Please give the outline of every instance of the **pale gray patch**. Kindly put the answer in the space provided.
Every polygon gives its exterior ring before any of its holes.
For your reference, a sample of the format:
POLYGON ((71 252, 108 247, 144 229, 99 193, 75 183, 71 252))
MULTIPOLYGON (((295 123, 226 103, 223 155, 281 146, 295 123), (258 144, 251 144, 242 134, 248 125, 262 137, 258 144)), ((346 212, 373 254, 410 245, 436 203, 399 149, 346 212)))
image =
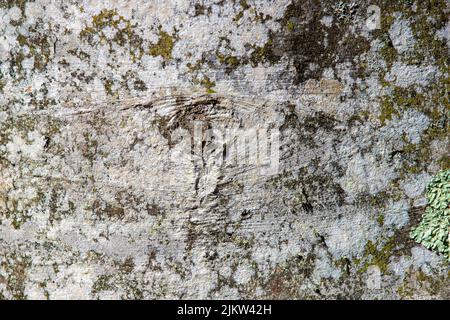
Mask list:
POLYGON ((401 54, 409 51, 414 48, 416 41, 413 34, 412 30, 410 26, 410 22, 408 20, 402 19, 402 16, 399 12, 393 15, 395 19, 389 30, 389 34, 393 44, 396 50, 401 54))
POLYGON ((326 278, 338 279, 340 277, 341 273, 340 269, 336 267, 330 259, 326 250, 322 248, 316 249, 316 255, 315 268, 313 273, 313 277, 315 281, 320 282, 321 279, 326 278))
POLYGON ((251 267, 248 263, 241 263, 237 268, 233 276, 234 280, 239 284, 244 285, 242 284, 247 284, 251 279, 254 273, 251 267))
POLYGON ((345 257, 355 257, 363 252, 368 241, 372 239, 378 233, 379 229, 375 221, 368 221, 364 215, 364 214, 355 212, 351 215, 347 215, 334 223, 327 228, 326 244, 330 252, 336 260, 345 257))
POLYGON ((450 22, 448 21, 444 27, 436 32, 436 36, 437 38, 442 40, 446 40, 447 47, 450 48, 450 22))
POLYGON ((429 118, 422 113, 414 110, 408 110, 405 114, 401 122, 404 128, 404 132, 406 132, 411 143, 415 144, 420 143, 421 139, 421 135, 428 127, 430 122, 429 118))
POLYGON ((408 212, 409 208, 409 203, 405 200, 395 202, 391 202, 385 212, 384 219, 384 224, 387 226, 399 229, 403 227, 408 224, 409 220, 409 216, 408 212))
POLYGON ((403 278, 405 275, 404 271, 409 269, 411 267, 412 263, 412 259, 406 256, 402 256, 397 259, 392 259, 394 260, 390 262, 389 266, 389 270, 393 272, 396 276, 403 278))
POLYGON ((408 65, 398 61, 393 64, 390 72, 386 75, 385 80, 390 82, 394 82, 396 85, 404 88, 415 85, 424 86, 428 85, 438 77, 439 73, 438 68, 432 65, 420 66, 412 65, 408 65))
POLYGON ((341 187, 349 194, 358 194, 368 192, 371 194, 376 194, 388 186, 390 182, 398 176, 394 169, 388 164, 377 161, 376 156, 368 154, 365 155, 357 154, 348 160, 348 167, 345 176, 341 180, 341 187))
POLYGON ((405 193, 409 198, 414 199, 419 197, 424 194, 425 189, 428 182, 430 181, 431 177, 426 173, 419 173, 421 174, 414 175, 403 181, 402 180, 401 186, 405 193))
POLYGON ((333 22, 333 17, 331 16, 323 16, 321 20, 320 21, 323 25, 327 27, 331 27, 333 22))
POLYGON ((421 268, 423 270, 427 273, 431 273, 433 269, 439 268, 443 262, 437 254, 421 246, 417 246, 411 249, 413 265, 417 268, 421 268))

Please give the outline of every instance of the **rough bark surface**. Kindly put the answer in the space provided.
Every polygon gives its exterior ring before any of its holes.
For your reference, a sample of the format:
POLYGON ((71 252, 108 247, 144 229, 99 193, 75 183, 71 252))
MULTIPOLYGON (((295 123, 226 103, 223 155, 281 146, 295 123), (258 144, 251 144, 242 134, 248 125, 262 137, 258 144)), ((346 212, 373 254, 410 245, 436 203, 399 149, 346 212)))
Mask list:
POLYGON ((319 1, 315 0, 239 1, 155 1, 8 0, 0 2, 0 299, 58 299, 255 298, 450 299, 449 266, 447 259, 410 240, 409 231, 418 224, 426 206, 425 186, 438 171, 449 169, 449 7, 449 0, 403 1, 319 1), (272 128, 280 131, 279 167, 276 173, 264 174, 251 161, 234 165, 216 164, 214 152, 207 151, 208 138, 199 150, 186 154, 179 133, 193 133, 195 121, 209 128, 272 128), (380 26, 370 28, 371 4, 380 8, 380 26))

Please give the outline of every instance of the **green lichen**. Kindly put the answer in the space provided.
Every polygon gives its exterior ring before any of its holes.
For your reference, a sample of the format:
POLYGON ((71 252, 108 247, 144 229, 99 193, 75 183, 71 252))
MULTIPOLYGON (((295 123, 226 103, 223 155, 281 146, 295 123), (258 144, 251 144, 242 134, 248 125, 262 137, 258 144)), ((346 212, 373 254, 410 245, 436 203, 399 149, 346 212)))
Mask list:
POLYGON ((172 52, 174 44, 174 40, 172 36, 160 29, 159 34, 159 39, 157 43, 150 46, 149 50, 149 54, 156 57, 156 56, 160 56, 166 61, 172 59, 172 52))
POLYGON ((97 15, 93 16, 91 26, 88 26, 80 32, 80 39, 88 41, 92 46, 97 44, 94 40, 96 35, 100 44, 108 44, 110 52, 113 52, 113 43, 117 43, 119 46, 128 47, 130 56, 133 62, 136 62, 141 59, 144 53, 143 44, 143 39, 134 32, 134 25, 132 25, 130 21, 119 15, 117 9, 104 9, 97 15), (104 28, 109 27, 115 29, 115 34, 112 39, 108 39, 104 32, 104 28))
POLYGON ((216 84, 207 76, 205 76, 201 81, 200 83, 206 88, 207 93, 211 94, 216 92, 212 89, 216 84))
POLYGON ((426 193, 428 204, 424 217, 418 226, 412 230, 410 235, 413 239, 427 248, 437 252, 446 256, 450 262, 449 236, 450 230, 450 169, 439 173, 434 177, 428 185, 426 193))

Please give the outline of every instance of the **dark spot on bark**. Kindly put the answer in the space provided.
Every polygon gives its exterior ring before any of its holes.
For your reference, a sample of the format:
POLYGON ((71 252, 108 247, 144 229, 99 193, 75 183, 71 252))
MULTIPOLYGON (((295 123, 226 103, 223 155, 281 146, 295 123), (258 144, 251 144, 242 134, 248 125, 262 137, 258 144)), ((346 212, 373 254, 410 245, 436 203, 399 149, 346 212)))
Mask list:
MULTIPOLYGON (((322 76, 324 69, 333 68, 338 64, 347 61, 352 62, 355 57, 369 50, 369 42, 364 37, 353 35, 349 30, 349 24, 341 21, 334 23, 328 28, 321 23, 321 19, 326 15, 333 15, 331 4, 322 2, 317 0, 307 0, 305 1, 293 1, 288 7, 283 18, 278 21, 284 26, 288 26, 288 28, 283 28, 281 32, 273 36, 275 50, 273 55, 278 56, 286 55, 293 60, 296 71, 295 83, 299 83, 304 82, 309 79, 314 79, 319 80, 322 76)), ((361 73, 360 70, 355 70, 355 73, 361 73)))

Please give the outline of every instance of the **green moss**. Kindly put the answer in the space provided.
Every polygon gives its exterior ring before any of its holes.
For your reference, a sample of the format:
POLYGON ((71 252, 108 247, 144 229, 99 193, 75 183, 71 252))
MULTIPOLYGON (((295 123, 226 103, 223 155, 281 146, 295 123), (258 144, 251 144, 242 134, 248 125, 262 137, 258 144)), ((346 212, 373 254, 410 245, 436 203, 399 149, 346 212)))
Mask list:
POLYGON ((107 9, 103 9, 98 15, 93 16, 92 21, 93 27, 97 29, 101 29, 107 26, 111 26, 115 28, 119 28, 118 27, 121 22, 126 22, 124 18, 118 15, 118 13, 116 9, 112 10, 107 9))
POLYGON ((296 299, 315 298, 310 296, 303 291, 298 289, 305 280, 306 279, 311 277, 315 267, 317 257, 312 254, 305 255, 299 254, 288 259, 282 263, 277 264, 271 269, 268 277, 260 275, 257 268, 252 280, 250 290, 251 291, 246 293, 252 298, 257 287, 264 288, 264 299, 296 299))
POLYGON ((396 289, 398 295, 403 299, 408 299, 412 298, 414 293, 414 289, 410 286, 409 285, 406 281, 406 280, 402 283, 403 284, 396 289))
MULTIPOLYGON (((430 108, 434 108, 428 100, 426 95, 424 94, 417 93, 414 88, 404 88, 396 86, 392 86, 392 93, 386 96, 382 97, 380 105, 380 114, 379 119, 382 125, 386 125, 387 121, 392 120, 393 116, 400 116, 400 112, 410 109, 414 109, 423 112, 428 115, 430 114, 430 108)), ((435 91, 432 89, 429 94, 433 96, 435 91)))
POLYGON ((426 98, 424 94, 417 93, 416 90, 409 88, 404 88, 395 86, 392 94, 393 100, 398 107, 405 109, 415 109, 419 111, 423 110, 425 103, 426 98))
POLYGON ((428 205, 422 220, 418 226, 411 231, 411 237, 419 243, 432 250, 444 255, 450 262, 449 234, 450 236, 450 170, 440 172, 434 177, 428 185, 426 193, 428 205))
MULTIPOLYGON (((398 3, 380 2, 381 12, 381 30, 377 30, 375 33, 378 39, 382 41, 383 45, 379 53, 388 66, 386 70, 380 71, 379 76, 380 83, 385 87, 390 87, 393 85, 384 79, 385 75, 390 69, 393 63, 397 60, 409 65, 435 64, 439 67, 442 74, 448 74, 450 70, 448 63, 448 49, 445 43, 445 39, 437 39, 435 35, 436 31, 444 27, 448 17, 446 11, 447 5, 445 0, 432 0, 417 2, 417 9, 413 11, 411 6, 407 2, 403 3, 398 3), (394 12, 401 12, 401 19, 407 19, 410 23, 413 34, 416 41, 412 50, 400 54, 394 47, 388 33, 391 26, 394 21, 394 12)), ((446 95, 440 95, 441 98, 446 95)))
POLYGON ((423 167, 430 161, 432 154, 429 144, 428 146, 424 141, 419 144, 408 144, 401 150, 407 157, 407 161, 402 168, 401 172, 405 172, 411 174, 417 174, 421 172, 424 168, 423 167))
POLYGON ((238 57, 234 56, 219 56, 219 61, 226 64, 226 65, 231 67, 234 68, 238 67, 240 65, 240 61, 238 57))
POLYGON ((108 79, 103 82, 104 88, 107 94, 113 96, 114 94, 113 88, 114 82, 113 80, 108 79))
POLYGON ((351 261, 347 258, 343 257, 345 258, 340 258, 339 260, 335 260, 334 263, 336 267, 340 268, 344 275, 346 276, 350 275, 350 271, 351 261))
POLYGON ((439 160, 438 162, 441 168, 441 169, 446 170, 450 170, 450 156, 448 155, 443 155, 439 160))
POLYGON ((210 8, 206 7, 205 5, 199 4, 198 3, 194 5, 195 11, 194 16, 196 17, 201 15, 205 15, 206 13, 210 12, 210 8))
POLYGON ((243 11, 240 11, 233 19, 233 21, 237 22, 242 18, 244 14, 243 11))
MULTIPOLYGON (((383 237, 379 238, 375 241, 368 241, 363 254, 352 261, 357 268, 357 273, 363 273, 367 271, 370 266, 374 265, 378 267, 383 274, 389 273, 389 265, 391 258, 400 256, 411 255, 411 248, 415 246, 414 242, 409 238, 409 225, 404 228, 395 230, 393 235, 389 237, 383 237)), ((384 223, 384 217, 379 219, 379 223, 384 223)))
POLYGON ((160 30, 159 35, 159 39, 157 43, 151 46, 150 45, 149 54, 156 57, 157 56, 161 56, 164 60, 168 61, 168 60, 172 59, 172 52, 174 44, 174 41, 172 36, 162 30, 160 30))
POLYGON ((360 195, 356 198, 356 204, 364 206, 369 206, 373 208, 384 208, 386 204, 390 197, 386 191, 382 191, 377 194, 374 195, 365 193, 360 195))
POLYGON ((89 61, 90 57, 90 55, 82 50, 78 48, 77 49, 69 50, 68 53, 77 57, 81 60, 84 61, 89 61))
POLYGON ((231 241, 237 246, 246 250, 251 249, 254 244, 254 238, 249 237, 245 237, 234 235, 231 237, 231 241))
POLYGON ((286 25, 286 29, 290 32, 294 31, 295 27, 295 25, 292 21, 288 21, 286 25))
POLYGON ((390 40, 388 32, 394 20, 393 16, 389 12, 384 12, 381 17, 382 36, 381 37, 383 41, 383 46, 380 51, 381 55, 385 61, 389 70, 392 65, 397 58, 398 54, 392 43, 392 41, 390 40))
POLYGON ((98 143, 98 142, 95 138, 94 134, 91 132, 85 132, 84 134, 83 132, 84 140, 84 144, 81 150, 82 155, 89 160, 91 164, 93 163, 97 155, 98 143))
POLYGON ((379 268, 382 273, 387 273, 390 257, 392 256, 395 245, 393 240, 391 239, 384 244, 379 250, 378 246, 371 241, 368 242, 365 249, 365 257, 367 261, 364 265, 358 272, 366 272, 371 265, 375 265, 379 268))
POLYGON ((249 9, 250 7, 250 6, 247 2, 246 0, 240 0, 239 3, 241 7, 245 10, 249 9))
MULTIPOLYGON (((415 54, 422 61, 430 61, 435 60, 440 68, 442 72, 448 72, 448 48, 445 43, 445 39, 439 39, 435 37, 436 30, 443 28, 448 20, 448 15, 446 12, 447 5, 444 0, 429 0, 433 4, 429 7, 421 8, 420 13, 411 16, 414 21, 411 26, 414 35, 417 41, 414 48, 415 54), (429 19, 431 15, 434 19, 429 19)), ((426 4, 422 4, 418 6, 425 5, 426 4)))
POLYGON ((390 98, 388 98, 384 97, 381 102, 381 109, 379 119, 382 125, 385 125, 387 121, 390 121, 394 115, 398 116, 400 114, 399 113, 394 106, 394 104, 390 98))
POLYGON ((100 275, 94 283, 92 287, 92 293, 99 293, 103 291, 112 290, 114 290, 115 289, 113 285, 111 283, 112 277, 113 279, 112 275, 100 275))
MULTIPOLYGON (((304 168, 300 171, 298 176, 295 176, 290 173, 284 173, 272 178, 266 182, 266 186, 271 189, 274 189, 283 194, 283 200, 290 202, 290 210, 295 211, 313 212, 316 206, 338 205, 343 205, 346 195, 345 191, 328 175, 314 173, 313 175, 304 168)), ((340 170, 336 167, 336 171, 340 170)))
POLYGON ((201 60, 197 60, 194 64, 190 63, 190 62, 186 65, 189 70, 189 72, 194 73, 198 72, 202 67, 204 63, 205 65, 205 59, 199 59, 201 60))
POLYGON ((377 220, 378 224, 382 227, 384 224, 384 219, 385 221, 384 216, 383 214, 379 214, 377 218, 377 220))
POLYGON ((250 56, 250 61, 251 63, 254 67, 261 63, 267 62, 274 63, 278 62, 280 59, 280 57, 274 54, 274 44, 272 39, 270 39, 261 47, 255 47, 253 51, 250 56))
MULTIPOLYGON (((441 106, 449 105, 448 98, 448 76, 450 71, 450 67, 448 63, 448 48, 445 43, 445 39, 438 39, 436 36, 436 30, 442 29, 448 21, 447 5, 445 0, 432 0, 417 3, 417 9, 413 11, 411 7, 405 3, 398 4, 388 3, 380 3, 382 12, 381 20, 381 27, 383 28, 375 33, 384 45, 380 52, 387 65, 387 70, 381 71, 379 75, 380 81, 384 87, 391 87, 394 91, 392 97, 386 98, 391 100, 394 108, 399 111, 409 108, 413 108, 422 112, 431 117, 442 111, 441 106), (392 65, 397 60, 410 65, 420 65, 433 64, 438 66, 442 74, 441 78, 437 81, 428 86, 424 93, 420 94, 415 93, 413 88, 399 88, 391 83, 385 81, 384 77, 392 65), (401 12, 401 19, 407 19, 410 23, 413 34, 416 41, 412 50, 401 54, 395 49, 389 36, 388 32, 394 21, 394 12, 401 12)), ((384 108, 385 114, 381 117, 385 120, 391 116, 392 107, 388 108, 384 108)))
MULTIPOLYGON (((135 89, 133 90, 143 91, 147 90, 147 87, 144 81, 140 79, 138 75, 135 71, 131 70, 127 71, 125 75, 122 76, 121 86, 128 89, 128 90, 135 89)), ((118 97, 118 93, 116 93, 116 97, 118 97)))
POLYGON ((426 115, 430 120, 428 127, 422 134, 420 143, 414 144, 410 143, 405 139, 405 145, 400 152, 404 155, 403 159, 405 160, 403 168, 401 170, 401 174, 408 173, 420 173, 431 161, 435 161, 440 165, 441 169, 448 169, 448 155, 444 154, 441 159, 433 159, 431 147, 434 141, 440 141, 444 142, 447 139, 450 126, 449 118, 450 110, 449 98, 446 92, 448 77, 444 77, 429 87, 426 93, 417 94, 413 88, 394 88, 392 96, 384 98, 395 107, 395 112, 402 112, 410 109, 414 109, 426 115))

